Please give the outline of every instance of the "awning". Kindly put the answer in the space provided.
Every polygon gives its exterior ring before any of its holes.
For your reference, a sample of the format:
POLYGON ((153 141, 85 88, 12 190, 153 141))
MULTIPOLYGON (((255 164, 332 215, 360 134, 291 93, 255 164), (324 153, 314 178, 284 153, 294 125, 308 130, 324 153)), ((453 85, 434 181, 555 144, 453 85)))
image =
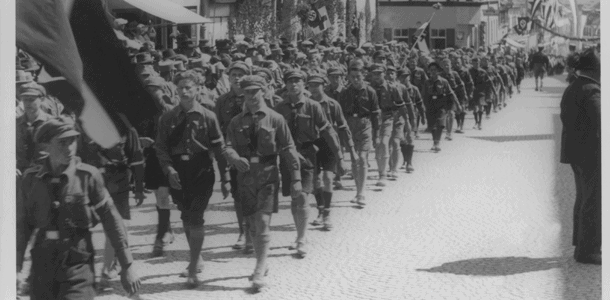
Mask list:
POLYGON ((189 24, 210 23, 214 22, 212 20, 199 15, 191 11, 180 5, 168 0, 156 0, 152 1, 148 0, 123 0, 126 2, 148 13, 176 24, 189 24))

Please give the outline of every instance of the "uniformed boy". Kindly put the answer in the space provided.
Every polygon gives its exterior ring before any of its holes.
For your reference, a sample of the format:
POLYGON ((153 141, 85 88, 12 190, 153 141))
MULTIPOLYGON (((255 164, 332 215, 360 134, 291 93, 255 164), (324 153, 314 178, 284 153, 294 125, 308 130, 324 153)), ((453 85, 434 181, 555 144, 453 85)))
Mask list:
POLYGON ((285 172, 288 167, 283 167, 282 180, 283 195, 292 195, 291 209, 297 231, 297 238, 292 248, 296 248, 298 256, 303 257, 307 254, 305 234, 307 230, 309 210, 307 202, 309 196, 314 190, 314 172, 316 164, 316 158, 317 146, 313 143, 320 137, 324 138, 331 152, 340 160, 344 159, 340 148, 338 136, 327 119, 319 104, 305 96, 304 76, 301 71, 293 70, 287 72, 284 76, 287 88, 284 101, 276 106, 275 110, 286 119, 301 159, 301 174, 302 192, 289 194, 289 187, 295 184, 292 180, 289 172, 285 172))
MULTIPOLYGON (((405 140, 405 132, 409 130, 409 139, 412 125, 415 121, 415 114, 412 100, 406 86, 397 81, 397 73, 394 66, 387 66, 385 76, 383 79, 389 86, 392 86, 397 91, 393 94, 399 98, 395 101, 389 102, 387 98, 380 97, 380 92, 376 89, 382 111, 384 113, 382 118, 387 118, 389 111, 393 116, 393 121, 388 150, 390 158, 389 162, 390 170, 389 168, 388 178, 396 179, 401 156, 401 150, 400 146, 402 141, 405 140)), ((386 131, 386 123, 382 120, 381 130, 384 134, 380 134, 382 145, 386 131)), ((378 77, 374 76, 375 80, 378 77)))
POLYGON ((356 196, 351 202, 363 207, 365 203, 364 188, 367 180, 368 162, 368 157, 369 151, 373 149, 379 144, 380 110, 375 90, 364 81, 365 76, 364 63, 361 59, 355 59, 350 62, 348 70, 348 79, 350 84, 340 95, 338 100, 346 117, 347 122, 353 137, 355 149, 358 155, 358 159, 352 162, 352 172, 356 185, 356 196))
POLYGON ((467 67, 462 64, 462 59, 459 55, 455 55, 451 57, 452 59, 452 65, 453 69, 458 73, 461 79, 464 84, 465 90, 465 97, 458 99, 461 103, 463 110, 456 115, 457 127, 456 133, 463 133, 466 111, 469 107, 469 102, 473 96, 474 84, 471 76, 467 67))
POLYGON ((472 67, 469 71, 474 84, 474 87, 472 97, 469 103, 470 108, 472 109, 475 121, 475 125, 474 129, 482 130, 482 120, 483 110, 492 94, 492 93, 496 93, 492 80, 486 71, 480 67, 480 57, 473 57, 471 61, 472 63, 472 67))
MULTIPOLYGON (((332 229, 332 224, 330 220, 330 206, 333 194, 332 179, 336 173, 343 173, 337 168, 345 169, 344 165, 346 161, 339 161, 327 144, 324 139, 319 139, 315 142, 319 149, 316 155, 316 170, 314 182, 314 194, 319 211, 318 218, 311 224, 316 225, 323 225, 323 229, 328 231, 332 229)), ((327 119, 338 132, 340 136, 341 144, 345 145, 351 156, 352 161, 356 160, 357 155, 355 151, 352 136, 339 103, 324 93, 324 86, 326 79, 323 75, 317 74, 311 74, 307 80, 308 89, 312 94, 312 99, 320 104, 327 119)))
POLYGON ((254 288, 259 289, 266 286, 265 276, 268 269, 266 261, 268 255, 270 240, 270 225, 272 213, 278 212, 278 201, 277 194, 279 186, 278 154, 284 156, 292 173, 292 193, 300 192, 300 184, 299 160, 289 128, 282 116, 268 107, 264 100, 264 93, 265 81, 261 76, 252 75, 241 78, 240 85, 244 93, 245 110, 232 119, 227 129, 227 149, 228 161, 237 168, 237 191, 242 201, 242 212, 248 223, 257 261, 251 278, 254 288))
MULTIPOLYGON (((244 95, 239 85, 239 80, 243 77, 252 73, 250 67, 243 62, 239 61, 230 65, 228 72, 230 84, 230 90, 228 93, 221 95, 218 99, 215 112, 219 122, 222 133, 226 136, 226 130, 232 118, 242 112, 244 95)), ((235 208, 239 229, 239 235, 237 243, 232 248, 238 250, 244 249, 245 254, 252 252, 252 246, 248 236, 245 229, 245 224, 241 210, 241 200, 237 191, 237 171, 232 168, 229 171, 230 177, 231 195, 233 196, 235 208)), ((228 168, 227 164, 221 156, 218 160, 218 162, 223 170, 228 168)), ((223 197, 229 196, 223 192, 223 197)))
MULTIPOLYGON (((180 104, 167 113, 163 114, 159 121, 157 137, 155 147, 160 164, 168 179, 171 197, 180 210, 185 234, 190 248, 190 261, 187 271, 187 285, 192 288, 200 284, 197 277, 198 269, 198 263, 201 258, 200 254, 204 239, 203 215, 213 191, 215 180, 215 175, 212 163, 211 150, 216 158, 222 157, 225 148, 223 136, 215 114, 204 108, 195 100, 203 78, 197 73, 193 71, 185 71, 177 76, 175 80, 180 98, 180 104)), ((225 169, 219 168, 224 190, 228 190, 228 175, 225 169)))
POLYGON ((440 152, 440 140, 442 136, 442 132, 446 125, 447 113, 450 110, 455 106, 461 111, 461 105, 459 104, 454 92, 451 88, 447 80, 441 77, 442 68, 438 63, 433 62, 428 65, 428 70, 430 74, 430 78, 426 83, 426 91, 424 96, 428 98, 428 104, 427 109, 433 118, 434 123, 429 125, 432 127, 433 146, 431 150, 436 152, 440 152))
MULTIPOLYGON (((422 97, 418 88, 410 83, 410 77, 411 73, 408 68, 404 68, 398 71, 398 80, 406 87, 406 91, 409 95, 409 97, 417 109, 419 119, 425 124, 426 109, 423 103, 422 97)), ((405 138, 400 145, 404 160, 406 164, 406 172, 411 174, 414 170, 412 163, 414 148, 412 135, 412 131, 408 121, 405 126, 404 136, 405 138)))
POLYGON ((53 117, 45 112, 41 109, 41 102, 44 95, 44 88, 40 85, 34 82, 30 82, 20 86, 18 91, 19 97, 24 107, 24 114, 16 119, 16 153, 17 169, 23 172, 39 159, 41 158, 42 145, 37 145, 34 140, 34 135, 39 126, 46 121, 53 117))
MULTIPOLYGON (((451 68, 451 62, 448 58, 444 58, 446 59, 441 60, 440 64, 443 69, 441 75, 444 78, 448 81, 451 88, 455 93, 457 98, 460 105, 463 103, 463 99, 466 97, 466 93, 464 85, 458 73, 451 68)), ((453 122, 456 115, 460 115, 462 111, 457 109, 456 105, 453 105, 451 109, 447 113, 446 136, 446 140, 451 141, 452 139, 453 122)))
POLYGON ((126 291, 133 295, 139 290, 140 281, 133 267, 133 260, 128 244, 126 230, 119 214, 105 186, 101 173, 92 166, 82 163, 76 155, 77 146, 76 137, 80 133, 75 130, 73 120, 64 117, 51 119, 42 124, 35 134, 35 140, 43 146, 48 155, 42 160, 41 164, 27 170, 24 174, 20 197, 22 201, 17 202, 17 270, 21 271, 23 260, 29 237, 34 233, 35 239, 31 252, 32 261, 31 274, 31 299, 93 299, 95 295, 94 251, 90 229, 101 221, 121 266, 121 282, 126 291))

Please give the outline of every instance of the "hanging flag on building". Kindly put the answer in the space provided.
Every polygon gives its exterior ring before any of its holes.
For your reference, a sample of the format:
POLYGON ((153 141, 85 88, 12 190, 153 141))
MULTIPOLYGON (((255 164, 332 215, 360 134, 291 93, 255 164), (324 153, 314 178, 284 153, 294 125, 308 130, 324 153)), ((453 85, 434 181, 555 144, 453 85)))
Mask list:
POLYGON ((111 147, 120 141, 120 135, 125 134, 130 124, 144 134, 150 124, 146 124, 147 119, 154 120, 154 116, 160 112, 154 101, 141 84, 126 52, 109 23, 101 1, 74 1, 71 10, 65 8, 64 2, 51 0, 21 0, 16 3, 16 39, 17 47, 24 50, 41 62, 53 77, 63 77, 82 96, 60 99, 65 106, 78 115, 85 131, 91 139, 104 148, 111 147))
POLYGON ((528 29, 528 24, 530 21, 528 17, 520 17, 518 18, 518 22, 513 28, 514 30, 517 34, 522 35, 526 33, 528 29))
POLYGON ((308 24, 316 35, 328 29, 332 25, 329 19, 327 11, 325 7, 317 8, 315 7, 315 3, 311 5, 311 9, 308 14, 308 24))

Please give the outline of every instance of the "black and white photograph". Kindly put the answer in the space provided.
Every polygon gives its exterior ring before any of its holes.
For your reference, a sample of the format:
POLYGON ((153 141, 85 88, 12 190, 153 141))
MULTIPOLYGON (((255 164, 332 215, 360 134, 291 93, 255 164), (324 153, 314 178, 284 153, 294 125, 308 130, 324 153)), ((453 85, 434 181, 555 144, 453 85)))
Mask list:
POLYGON ((3 299, 39 300, 138 299, 151 300, 214 299, 328 300, 341 299, 587 300, 610 299, 602 290, 602 122, 601 91, 601 0, 12 0, 2 2, 2 86, 4 103, 2 127, 3 203, 1 265, 4 281, 3 299))

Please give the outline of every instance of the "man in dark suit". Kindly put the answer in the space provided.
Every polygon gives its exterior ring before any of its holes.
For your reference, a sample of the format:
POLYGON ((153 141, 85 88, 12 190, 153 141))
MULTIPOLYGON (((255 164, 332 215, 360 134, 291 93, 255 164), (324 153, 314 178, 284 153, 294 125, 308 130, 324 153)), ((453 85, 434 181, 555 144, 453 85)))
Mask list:
POLYGON ((574 172, 576 184, 576 198, 574 212, 573 246, 576 246, 574 257, 577 262, 589 264, 601 264, 601 139, 601 111, 600 62, 599 53, 594 47, 585 51, 580 58, 577 68, 577 77, 564 93, 561 103, 561 118, 563 125, 560 163, 570 164, 574 172))

